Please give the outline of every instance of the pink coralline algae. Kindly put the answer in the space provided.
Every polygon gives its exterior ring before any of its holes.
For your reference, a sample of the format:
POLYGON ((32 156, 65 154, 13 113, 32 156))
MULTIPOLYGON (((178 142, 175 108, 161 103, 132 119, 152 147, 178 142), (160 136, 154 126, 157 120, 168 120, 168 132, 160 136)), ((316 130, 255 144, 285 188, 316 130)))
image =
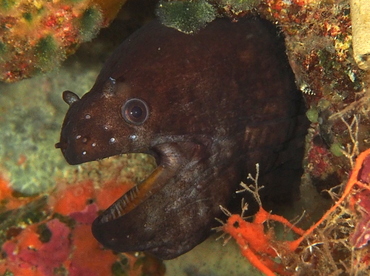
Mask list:
MULTIPOLYGON (((112 182, 106 186, 106 190, 101 189, 95 190, 92 181, 88 180, 71 185, 61 182, 58 188, 48 197, 47 204, 42 206, 45 217, 36 222, 21 223, 17 226, 7 230, 4 244, 0 245, 3 257, 0 261, 0 275, 41 276, 66 275, 73 276, 89 276, 112 275, 112 266, 116 263, 120 265, 119 261, 127 258, 123 255, 118 255, 109 250, 105 250, 93 237, 91 231, 91 224, 101 208, 101 204, 94 199, 99 196, 112 201, 111 196, 118 197, 112 193, 104 194, 111 189, 115 192, 119 186, 121 191, 126 189, 129 184, 123 185, 112 182)), ((1 189, 0 197, 11 203, 12 193, 11 189, 1 189)), ((121 269, 129 271, 137 259, 133 257, 133 261, 121 269)), ((136 270, 140 272, 141 268, 136 266, 136 270)), ((3 186, 6 187, 7 182, 4 181, 3 186)))
POLYGON ((360 220, 356 226, 352 236, 351 237, 351 242, 355 248, 361 248, 365 246, 369 242, 370 238, 370 190, 363 190, 355 195, 357 199, 357 208, 361 216, 360 220))
POLYGON ((369 184, 370 182, 370 156, 369 156, 365 158, 360 171, 359 174, 359 180, 365 183, 369 184))
MULTIPOLYGON (((368 244, 370 237, 370 189, 361 189, 354 194, 351 203, 357 210, 360 215, 360 218, 351 237, 350 241, 355 248, 361 248, 368 244)), ((370 155, 364 159, 361 169, 359 172, 358 180, 365 184, 370 184, 370 155)))
POLYGON ((3 246, 3 250, 7 255, 9 261, 7 264, 10 271, 19 271, 20 268, 23 273, 29 273, 33 270, 34 275, 40 275, 50 276, 55 275, 54 272, 62 264, 67 261, 71 247, 71 242, 69 238, 70 230, 65 224, 56 219, 52 219, 46 223, 47 228, 52 232, 49 242, 43 243, 40 241, 38 236, 31 227, 24 230, 17 238, 18 239, 5 242, 3 246), (39 273, 35 274, 37 270, 39 273))
POLYGON ((68 215, 72 218, 77 222, 84 224, 91 224, 96 217, 96 215, 98 211, 98 206, 95 204, 89 204, 91 205, 87 205, 82 211, 70 213, 72 214, 68 215))

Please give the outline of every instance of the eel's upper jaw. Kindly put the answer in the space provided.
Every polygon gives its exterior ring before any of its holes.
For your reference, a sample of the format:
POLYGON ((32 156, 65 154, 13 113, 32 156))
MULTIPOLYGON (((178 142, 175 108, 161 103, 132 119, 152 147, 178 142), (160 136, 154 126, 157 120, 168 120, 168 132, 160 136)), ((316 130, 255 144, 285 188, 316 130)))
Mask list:
POLYGON ((107 98, 103 96, 95 91, 92 90, 85 94, 81 100, 73 93, 68 91, 63 94, 64 100, 70 105, 63 122, 59 142, 54 146, 60 149, 64 157, 69 164, 74 165, 106 158, 112 156, 132 152, 129 135, 131 130, 124 125, 120 113, 116 111, 119 109, 119 104, 110 107, 114 102, 113 97, 107 98), (100 115, 104 112, 104 116, 100 115))
POLYGON ((73 157, 73 155, 68 152, 70 152, 70 148, 68 143, 62 136, 59 143, 58 141, 55 145, 55 148, 60 149, 62 153, 62 154, 69 165, 77 165, 83 163, 83 161, 81 160, 78 159, 80 158, 73 157))
POLYGON ((111 136, 109 134, 103 133, 101 129, 94 130, 96 133, 81 131, 81 134, 74 131, 74 129, 79 129, 72 124, 67 116, 65 122, 63 125, 59 142, 55 144, 55 147, 60 149, 66 161, 71 165, 77 165, 88 162, 103 159, 109 157, 126 153, 126 150, 121 150, 119 145, 109 142, 111 136))

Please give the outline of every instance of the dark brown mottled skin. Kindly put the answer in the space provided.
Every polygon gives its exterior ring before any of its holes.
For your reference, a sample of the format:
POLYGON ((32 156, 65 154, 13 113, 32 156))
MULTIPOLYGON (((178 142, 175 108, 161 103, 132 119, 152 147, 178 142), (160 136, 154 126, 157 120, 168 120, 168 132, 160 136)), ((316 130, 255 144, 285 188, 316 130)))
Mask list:
POLYGON ((228 206, 241 180, 245 180, 247 172, 255 172, 255 163, 260 163, 260 184, 265 185, 263 196, 268 199, 277 200, 291 199, 298 189, 306 123, 299 123, 303 110, 301 97, 295 86, 293 75, 286 57, 282 39, 277 37, 276 31, 269 23, 257 18, 244 19, 234 23, 227 19, 217 19, 194 35, 188 35, 162 25, 157 20, 149 23, 124 41, 105 64, 92 89, 80 99, 73 92, 66 91, 63 95, 65 101, 70 104, 62 129, 60 141, 56 146, 61 149, 69 164, 78 164, 120 154, 138 152, 151 154, 156 158, 158 166, 148 179, 120 199, 93 222, 92 230, 94 235, 104 246, 117 251, 147 251, 163 259, 171 259, 188 251, 208 237, 216 218, 221 216, 219 205, 228 206))

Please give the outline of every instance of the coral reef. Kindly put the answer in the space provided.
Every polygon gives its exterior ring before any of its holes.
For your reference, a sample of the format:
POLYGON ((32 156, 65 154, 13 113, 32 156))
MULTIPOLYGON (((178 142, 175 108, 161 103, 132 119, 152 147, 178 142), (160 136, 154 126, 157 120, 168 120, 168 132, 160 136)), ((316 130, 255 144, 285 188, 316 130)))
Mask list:
POLYGON ((29 78, 39 72, 46 72, 58 67, 63 60, 69 55, 74 52, 81 43, 91 40, 97 33, 101 27, 107 26, 117 13, 120 7, 127 0, 103 1, 83 1, 85 0, 71 1, 67 0, 61 1, 30 1, 21 0, 17 1, 0 1, 0 81, 9 82, 14 82, 25 78, 29 78))
POLYGON ((359 130, 360 142, 360 150, 365 150, 368 146, 368 136, 369 122, 366 118, 367 111, 364 104, 368 98, 366 94, 365 73, 359 68, 354 59, 352 48, 352 39, 349 1, 338 1, 334 4, 323 1, 294 1, 290 3, 277 0, 267 0, 259 7, 262 13, 271 20, 276 20, 285 34, 289 58, 297 79, 297 83, 303 93, 309 108, 307 115, 312 122, 308 141, 306 171, 319 190, 327 189, 336 185, 345 180, 350 169, 347 159, 340 152, 351 140, 350 133, 341 118, 349 119, 353 114, 361 113, 366 115, 360 118, 359 130))
POLYGON ((281 242, 277 241, 272 231, 265 232, 264 223, 274 221, 281 223, 291 230, 300 235, 304 235, 304 230, 295 226, 282 216, 271 214, 264 209, 258 193, 263 187, 258 187, 259 164, 256 164, 256 176, 254 177, 249 174, 247 179, 253 181, 252 185, 241 183, 243 189, 238 191, 238 193, 247 191, 252 194, 259 206, 259 209, 251 222, 247 221, 243 217, 244 212, 248 209, 248 204, 242 200, 242 211, 241 215, 234 215, 222 206, 219 206, 228 218, 226 224, 217 219, 223 226, 214 228, 219 231, 223 231, 235 239, 243 254, 249 261, 253 265, 267 276, 275 276, 274 272, 284 275, 292 275, 292 271, 288 271, 284 262, 288 252, 294 252, 297 246, 296 241, 287 241, 281 242), (279 258, 279 262, 275 259, 279 258))
POLYGON ((116 254, 102 248, 91 235, 91 222, 96 216, 136 182, 144 178, 153 169, 153 161, 142 155, 132 155, 114 158, 77 167, 68 167, 59 152, 54 149, 54 144, 59 139, 60 123, 68 106, 61 100, 61 91, 67 86, 82 93, 89 89, 100 68, 99 62, 91 63, 87 66, 78 59, 65 64, 57 73, 37 77, 12 84, 0 84, 0 107, 1 111, 0 126, 0 244, 1 251, 0 266, 0 275, 141 275, 147 271, 149 275, 163 275, 163 267, 160 262, 155 261, 143 255, 130 255, 116 254), (59 254, 49 254, 57 249, 59 254), (89 70, 81 70, 82 66, 89 70))
POLYGON ((202 27, 203 23, 195 26, 193 22, 194 18, 200 18, 207 22, 216 16, 228 16, 236 19, 247 14, 257 14, 278 24, 285 36, 288 56, 296 78, 298 87, 302 90, 309 109, 306 116, 312 121, 308 143, 306 165, 306 172, 320 191, 336 185, 347 178, 347 173, 350 168, 345 157, 341 154, 341 150, 350 142, 350 135, 341 118, 349 118, 356 113, 361 113, 366 116, 361 117, 359 126, 360 144, 361 151, 367 148, 370 140, 369 134, 370 122, 367 118, 367 102, 369 97, 366 88, 366 73, 358 67, 353 56, 350 11, 350 3, 346 0, 337 1, 333 3, 319 0, 301 1, 268 0, 258 1, 245 0, 235 1, 210 1, 161 1, 158 11, 163 22, 175 28, 192 32, 202 27), (178 7, 182 7, 182 12, 178 12, 178 7), (176 21, 179 14, 181 19, 176 21), (212 8, 204 9, 208 5, 212 8), (170 25, 167 20, 172 20, 170 25))
MULTIPOLYGON (((307 139, 307 149, 304 180, 310 181, 334 199, 335 203, 313 227, 300 226, 310 224, 309 216, 303 216, 297 225, 308 230, 297 234, 292 238, 277 238, 277 228, 281 223, 261 210, 244 225, 240 220, 241 229, 257 226, 251 236, 266 235, 264 244, 275 249, 278 255, 269 249, 251 246, 252 260, 263 260, 262 265, 273 271, 303 275, 369 275, 369 152, 359 153, 369 147, 368 92, 368 80, 365 72, 358 67, 353 57, 350 9, 349 1, 292 0, 262 0, 216 1, 195 1, 195 11, 202 11, 197 20, 178 28, 192 32, 216 16, 223 15, 235 17, 255 13, 279 24, 286 38, 289 58, 296 75, 298 85, 303 92, 310 109, 307 114, 312 124, 307 139), (265 215, 266 221, 258 219, 258 214, 265 215), (268 259, 274 261, 267 266, 263 261, 268 259)), ((102 249, 91 237, 89 224, 99 211, 107 207, 122 193, 152 169, 152 163, 143 156, 119 157, 77 167, 67 167, 60 155, 53 151, 53 145, 58 139, 60 123, 67 108, 59 97, 63 88, 83 93, 89 89, 101 66, 89 64, 89 66, 77 65, 73 70, 61 68, 58 73, 13 84, 0 84, 0 173, 0 275, 91 275, 95 272, 104 275, 140 275, 147 271, 153 275, 164 275, 162 264, 143 255, 138 256, 118 254, 102 249), (48 254, 58 248, 58 254, 48 254)), ((89 39, 116 14, 106 1, 92 2, 87 7, 84 1, 2 1, 0 7, 0 46, 1 80, 12 82, 52 68, 77 48, 77 44, 89 39), (83 32, 77 30, 81 23, 85 28, 83 32)), ((191 275, 218 274, 209 268, 203 251, 198 251, 196 260, 190 258, 197 249, 179 258, 190 264, 182 270, 191 275)), ((222 270, 219 262, 213 265, 224 275, 240 265, 237 260, 247 263, 231 239, 222 250, 212 249, 214 255, 225 254, 231 266, 222 270), (240 257, 230 254, 231 250, 237 250, 240 257)), ((176 6, 173 1, 161 5, 176 6)), ((251 243, 250 238, 240 242, 251 243)), ((188 0, 181 5, 190 5, 188 0)), ((288 235, 293 235, 287 226, 288 235)), ((118 0, 113 6, 122 4, 118 0)), ((204 246, 211 247, 208 242, 204 246)))
MULTIPOLYGON (((247 0, 235 1, 212 1, 207 1, 214 7, 213 14, 228 16, 235 18, 249 14, 257 14, 279 24, 285 36, 289 59, 296 76, 298 86, 304 94, 309 109, 306 115, 312 122, 308 139, 307 157, 305 165, 306 171, 313 183, 321 191, 336 185, 345 179, 350 168, 346 159, 340 152, 350 140, 350 135, 341 119, 351 117, 355 112, 364 114, 359 125, 360 145, 361 150, 366 149, 370 140, 368 136, 370 123, 367 119, 367 110, 365 105, 369 98, 365 88, 365 73, 358 67, 353 56, 350 11, 350 1, 343 0, 333 3, 319 0, 295 1, 272 0, 254 1, 247 0)), ((160 2, 169 5, 186 5, 191 6, 194 14, 207 20, 209 13, 198 8, 200 2, 194 1, 172 1, 170 2, 160 2)), ((174 9, 167 9, 171 15, 166 17, 174 18, 178 12, 174 9)), ((185 12, 182 16, 186 16, 185 12)))
POLYGON ((106 208, 106 201, 112 202, 121 194, 129 189, 134 183, 123 183, 112 180, 103 184, 104 189, 94 189, 93 180, 76 183, 72 185, 62 181, 58 182, 56 190, 48 196, 41 195, 34 198, 15 198, 6 181, 2 178, 1 185, 1 201, 5 210, 0 214, 1 222, 0 243, 2 254, 7 257, 0 261, 0 275, 34 275, 45 276, 54 275, 122 275, 130 271, 130 275, 141 275, 151 270, 153 273, 144 275, 162 275, 164 269, 156 260, 142 261, 148 258, 141 255, 137 257, 126 254, 115 254, 109 250, 104 250, 100 244, 93 238, 90 228, 99 210, 106 208), (13 203, 18 201, 18 205, 13 203), (111 271, 117 271, 115 274, 111 271))
MULTIPOLYGON (((319 275, 340 274, 351 275, 368 274, 368 215, 367 207, 369 193, 364 181, 359 179, 353 180, 356 171, 361 165, 369 147, 370 123, 368 119, 369 83, 368 73, 362 70, 367 68, 364 64, 367 60, 366 53, 359 57, 353 54, 352 42, 362 38, 352 36, 350 6, 349 1, 296 0, 292 1, 276 0, 247 1, 229 2, 223 6, 220 1, 207 1, 217 8, 218 13, 235 18, 249 14, 257 14, 279 24, 285 36, 289 59, 296 76, 298 86, 304 94, 309 109, 306 115, 312 123, 307 138, 307 151, 304 165, 305 173, 304 180, 315 185, 318 191, 325 191, 326 195, 339 200, 325 215, 298 240, 300 244, 297 250, 285 251, 284 255, 290 262, 287 267, 299 275, 310 275, 314 272, 319 275), (341 190, 340 183, 346 182, 351 171, 351 177, 345 189, 341 190), (366 151, 357 158, 357 163, 354 162, 360 151, 366 151), (301 259, 294 259, 296 254, 301 259), (354 62, 356 57, 359 64, 354 62)), ((248 259, 255 260, 256 256, 264 261, 267 251, 258 252, 252 244, 249 252, 255 255, 248 259)), ((359 25, 356 12, 352 10, 352 16, 359 25)), ((270 236, 265 243, 275 244, 270 236)), ((257 219, 248 222, 255 226, 257 219)), ((366 5, 361 1, 353 1, 360 5, 366 5)), ((256 230, 255 236, 263 230, 256 230)), ((366 35, 361 39, 367 42, 366 35)), ((250 239, 242 242, 251 243, 250 239)), ((362 10, 357 5, 356 10, 362 10)))
POLYGON ((369 228, 370 198, 370 148, 360 154, 353 165, 351 175, 340 196, 332 190, 330 192, 333 198, 338 198, 333 206, 313 225, 305 231, 286 220, 284 217, 266 212, 262 207, 258 192, 262 187, 258 187, 258 168, 256 177, 248 177, 254 182, 250 184, 240 183, 243 189, 237 192, 250 192, 261 207, 255 215, 252 221, 248 221, 243 217, 243 213, 249 206, 242 202, 242 215, 232 214, 222 206, 220 207, 228 217, 226 224, 220 220, 222 226, 215 229, 225 232, 235 239, 245 257, 259 270, 265 275, 272 276, 276 274, 285 275, 368 275, 370 271, 370 253, 368 243, 370 241, 369 228), (294 231, 299 237, 294 240, 281 241, 274 236, 274 228, 270 226, 272 221, 280 222, 290 231, 294 231), (265 229, 266 221, 269 226, 265 229))

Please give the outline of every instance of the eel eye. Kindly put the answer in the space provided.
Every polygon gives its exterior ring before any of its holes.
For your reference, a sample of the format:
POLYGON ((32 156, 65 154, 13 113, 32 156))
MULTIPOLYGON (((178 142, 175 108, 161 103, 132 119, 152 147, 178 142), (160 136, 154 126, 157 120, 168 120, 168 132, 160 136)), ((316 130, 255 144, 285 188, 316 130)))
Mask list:
POLYGON ((147 105, 143 100, 135 98, 129 100, 123 105, 121 109, 122 115, 126 122, 131 123, 129 124, 139 125, 143 124, 147 119, 149 115, 149 110, 147 105))

